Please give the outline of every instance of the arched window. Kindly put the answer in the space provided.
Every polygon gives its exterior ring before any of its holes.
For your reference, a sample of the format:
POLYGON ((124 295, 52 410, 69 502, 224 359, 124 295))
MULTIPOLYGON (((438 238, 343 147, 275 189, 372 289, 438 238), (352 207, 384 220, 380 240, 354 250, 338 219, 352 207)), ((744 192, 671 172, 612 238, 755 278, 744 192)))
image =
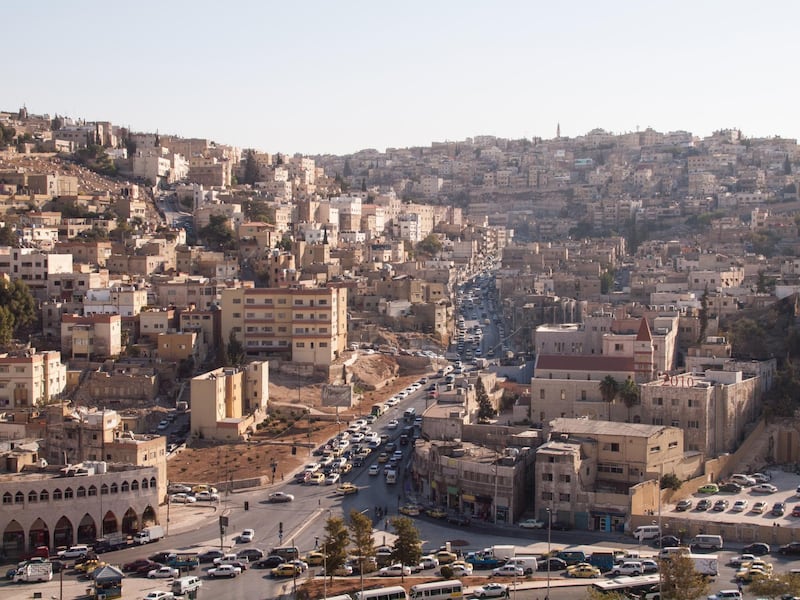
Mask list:
POLYGON ((3 505, 12 504, 13 500, 13 499, 12 495, 8 492, 7 492, 3 494, 3 505))
POLYGON ((113 494, 117 494, 118 492, 118 486, 116 482, 113 482, 110 487, 110 493, 113 494))
POLYGON ((25 498, 24 494, 20 491, 19 491, 15 494, 15 498, 14 500, 15 504, 23 504, 25 498))
POLYGON ((141 485, 142 489, 148 489, 148 481, 146 478, 142 480, 141 485))
POLYGON ((38 494, 34 491, 30 491, 28 495, 28 502, 30 503, 34 503, 38 501, 38 494))
POLYGON ((53 500, 61 500, 62 498, 62 491, 58 488, 56 488, 53 492, 52 497, 53 495, 53 500))
POLYGON ((86 497, 86 488, 82 486, 77 487, 77 497, 80 498, 86 497))
POLYGON ((101 496, 104 495, 108 495, 109 491, 108 485, 104 483, 103 485, 102 483, 100 490, 101 496))
POLYGON ((47 490, 42 490, 39 495, 39 498, 41 502, 47 502, 49 499, 49 494, 47 490))
POLYGON ((131 490, 134 491, 138 491, 139 489, 139 484, 138 480, 133 480, 131 483, 131 490))
POLYGON ((155 477, 151 477, 150 480, 150 488, 156 488, 157 486, 157 481, 155 477))
POLYGON ((130 487, 128 482, 124 480, 121 486, 121 492, 124 493, 129 491, 130 487))
POLYGON ((72 499, 74 495, 72 488, 67 487, 64 491, 64 499, 72 499))
POLYGON ((88 496, 91 497, 97 496, 97 490, 96 486, 92 485, 88 488, 88 496))

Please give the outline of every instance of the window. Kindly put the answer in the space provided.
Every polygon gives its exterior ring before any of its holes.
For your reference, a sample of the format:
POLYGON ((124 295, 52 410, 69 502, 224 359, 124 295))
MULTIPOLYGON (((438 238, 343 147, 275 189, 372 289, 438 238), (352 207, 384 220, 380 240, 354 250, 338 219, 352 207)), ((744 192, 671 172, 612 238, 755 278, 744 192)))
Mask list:
POLYGON ((663 418, 661 417, 653 417, 652 420, 652 424, 655 425, 663 425, 663 418))
POLYGON ((241 304, 241 298, 235 298, 232 300, 233 304, 241 304))
POLYGON ((328 302, 327 299, 319 299, 318 303, 322 306, 327 305, 328 302))
POLYGON ((587 399, 587 395, 586 390, 582 390, 581 393, 581 401, 586 401, 587 399))
POLYGON ((618 465, 598 464, 597 470, 600 473, 624 474, 624 469, 618 465))
POLYGON ((31 503, 36 503, 38 500, 38 495, 35 491, 31 491, 28 495, 28 502, 31 503))
POLYGON ((660 452, 661 449, 660 446, 652 446, 649 451, 652 453, 655 452, 660 452))
POLYGON ((143 479, 141 483, 142 490, 143 489, 148 489, 148 481, 147 479, 143 479))
POLYGON ((654 404, 659 406, 663 405, 663 398, 661 397, 657 397, 655 398, 654 399, 654 404))
POLYGON ((687 404, 688 407, 693 407, 693 401, 692 399, 688 399, 687 404))
POLYGON ((539 396, 541 400, 544 400, 545 398, 545 391, 544 389, 540 389, 539 392, 539 396))
POLYGON ((137 480, 133 480, 130 487, 131 489, 131 491, 138 491, 139 489, 139 483, 137 480))
POLYGON ((328 347, 328 343, 326 342, 320 342, 319 344, 320 348, 326 348, 328 347))
POLYGON ((64 499, 72 499, 74 495, 72 488, 67 487, 64 491, 64 499))
POLYGON ((52 496, 54 501, 55 500, 61 500, 62 498, 62 491, 58 488, 56 488, 53 492, 52 496))
POLYGON ((297 348, 305 348, 305 343, 303 342, 297 342, 296 345, 297 348))
POLYGON ((42 490, 39 495, 40 502, 47 502, 49 499, 49 495, 48 491, 44 490, 42 490))
POLYGON ((4 505, 8 505, 12 504, 13 500, 12 495, 8 492, 7 492, 3 494, 3 503, 4 505))
POLYGON ((668 447, 669 449, 673 449, 677 447, 678 446, 678 442, 676 441, 671 441, 670 443, 669 441, 668 447))
POLYGON ((673 419, 671 422, 671 426, 674 427, 680 427, 680 420, 676 419, 673 419))
POLYGON ((619 343, 615 343, 615 345, 614 349, 618 352, 623 350, 623 344, 619 343))
POLYGON ((101 496, 106 495, 108 495, 109 491, 109 489, 108 485, 104 483, 103 485, 102 483, 100 490, 101 496))
POLYGON ((297 306, 302 306, 303 304, 303 300, 301 299, 295 299, 294 301, 294 305, 297 306))
POLYGON ((88 489, 88 496, 91 497, 96 497, 97 495, 97 489, 95 485, 91 485, 88 489))
POLYGON ((14 500, 15 504, 23 504, 25 498, 24 494, 20 491, 18 491, 15 495, 15 496, 14 500))
POLYGON ((542 476, 542 480, 545 481, 553 481, 553 474, 551 473, 543 473, 542 476))
POLYGON ((618 443, 611 443, 610 446, 610 451, 613 452, 619 452, 620 450, 620 444, 618 443))
POLYGON ((569 502, 571 498, 569 493, 560 493, 559 496, 559 501, 564 502, 569 502))
POLYGON ((82 486, 77 487, 77 497, 80 498, 86 497, 86 488, 82 486))
POLYGON ((239 312, 235 312, 232 314, 233 318, 241 318, 241 313, 239 312))
POLYGON ((559 475, 559 482, 564 483, 570 483, 571 481, 571 475, 567 474, 563 474, 559 475))
POLYGON ((255 304, 255 299, 253 298, 247 298, 246 300, 246 304, 255 304))
POLYGON ((687 427, 691 429, 699 429, 699 421, 695 420, 689 420, 687 423, 687 427))
POLYGON ((543 491, 541 495, 542 500, 548 500, 548 501, 553 499, 553 495, 552 492, 545 492, 543 491))

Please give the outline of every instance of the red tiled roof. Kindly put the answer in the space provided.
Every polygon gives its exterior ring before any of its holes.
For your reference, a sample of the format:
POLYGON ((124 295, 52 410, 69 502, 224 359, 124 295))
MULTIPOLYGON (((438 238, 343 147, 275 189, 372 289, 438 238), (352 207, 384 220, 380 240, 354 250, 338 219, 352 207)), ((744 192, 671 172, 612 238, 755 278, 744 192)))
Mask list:
POLYGON ((647 320, 648 319, 642 317, 638 333, 637 334, 636 341, 644 341, 651 342, 652 338, 647 320))

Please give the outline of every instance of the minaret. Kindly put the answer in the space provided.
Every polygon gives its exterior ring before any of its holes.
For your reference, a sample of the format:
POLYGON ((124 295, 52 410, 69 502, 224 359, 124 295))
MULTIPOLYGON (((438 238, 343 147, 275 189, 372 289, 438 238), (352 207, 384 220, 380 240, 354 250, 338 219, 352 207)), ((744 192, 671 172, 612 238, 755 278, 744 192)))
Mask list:
POLYGON ((329 244, 328 239, 327 229, 327 225, 324 225, 323 230, 323 238, 322 242, 324 246, 329 244))
POLYGON ((637 383, 645 383, 653 380, 654 347, 653 347, 652 338, 647 319, 643 317, 634 343, 634 365, 635 379, 637 383))
POLYGON ((557 123, 557 129, 556 138, 559 139, 560 139, 561 136, 560 131, 560 123, 561 122, 557 123))

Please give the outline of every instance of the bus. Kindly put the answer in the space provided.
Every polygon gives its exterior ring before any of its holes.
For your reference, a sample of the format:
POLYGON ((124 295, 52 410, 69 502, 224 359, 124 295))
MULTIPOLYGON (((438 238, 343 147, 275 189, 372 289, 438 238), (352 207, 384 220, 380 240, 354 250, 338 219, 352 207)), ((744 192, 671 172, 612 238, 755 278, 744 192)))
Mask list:
POLYGON ((404 588, 400 586, 387 587, 379 588, 357 592, 354 596, 354 600, 409 600, 408 596, 404 588))
POLYGON ((447 580, 413 585, 410 589, 410 594, 409 596, 411 600, 439 600, 460 599, 464 598, 462 582, 459 580, 447 580))
POLYGON ((636 576, 621 576, 611 579, 602 581, 598 581, 592 584, 592 588, 602 594, 608 593, 623 594, 630 598, 637 598, 650 600, 658 597, 659 577, 659 573, 636 576))
POLYGON ((331 596, 327 596, 321 600, 352 600, 351 596, 347 594, 343 594, 341 595, 331 596))

